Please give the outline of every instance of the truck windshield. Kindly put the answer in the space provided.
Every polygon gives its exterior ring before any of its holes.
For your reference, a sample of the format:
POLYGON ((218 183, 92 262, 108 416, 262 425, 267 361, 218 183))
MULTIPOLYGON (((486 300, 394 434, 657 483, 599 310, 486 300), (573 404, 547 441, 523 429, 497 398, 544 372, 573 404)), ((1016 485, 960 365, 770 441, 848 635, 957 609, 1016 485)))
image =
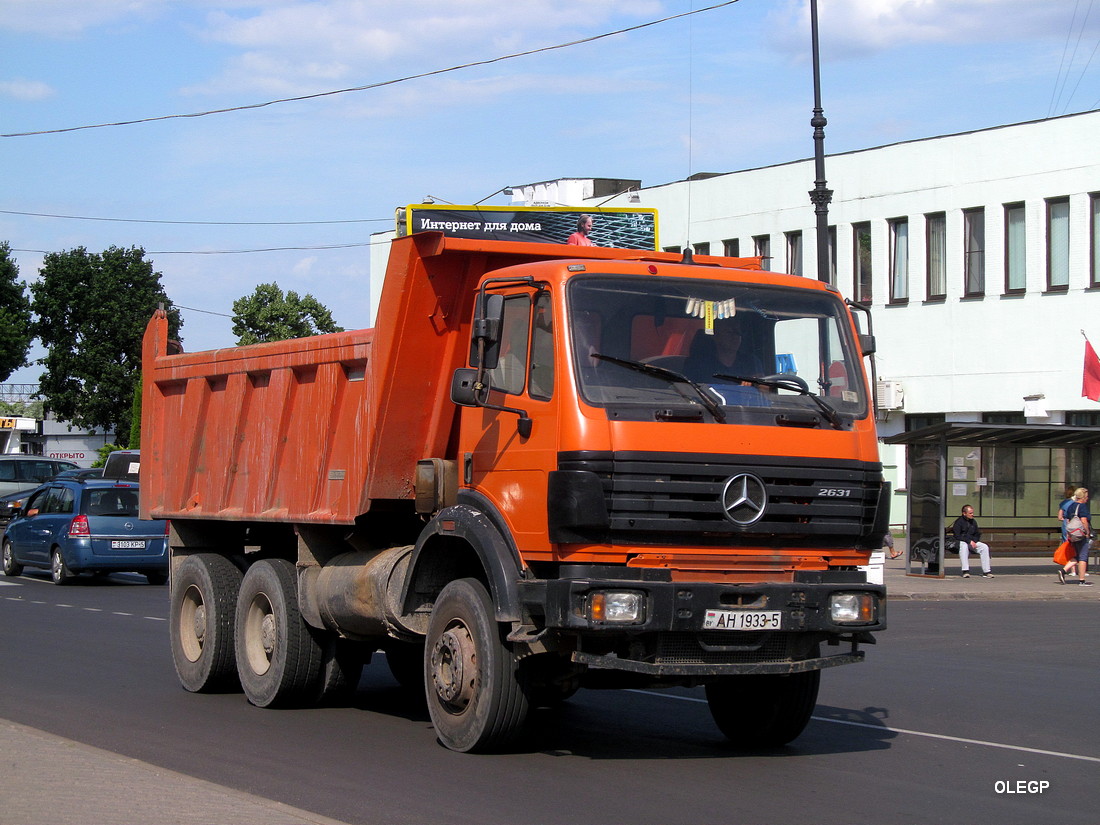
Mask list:
POLYGON ((867 399, 846 309, 838 296, 815 290, 705 280, 591 275, 575 279, 568 289, 574 362, 582 397, 591 404, 607 408, 612 417, 633 420, 700 420, 730 423, 784 424, 796 426, 841 427, 867 414, 867 399))

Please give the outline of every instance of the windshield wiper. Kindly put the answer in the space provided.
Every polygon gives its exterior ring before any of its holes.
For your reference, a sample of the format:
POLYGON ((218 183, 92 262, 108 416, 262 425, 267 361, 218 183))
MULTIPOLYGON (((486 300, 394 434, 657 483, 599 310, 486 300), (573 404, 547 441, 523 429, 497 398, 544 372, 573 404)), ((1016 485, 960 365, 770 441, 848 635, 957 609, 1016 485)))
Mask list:
POLYGON ((786 390, 808 397, 815 403, 835 429, 843 429, 843 422, 835 409, 821 397, 813 393, 801 383, 801 379, 795 380, 791 378, 756 378, 730 375, 726 374, 715 374, 715 377, 753 385, 786 390))
MULTIPOLYGON (((708 393, 705 387, 682 374, 670 369, 628 359, 624 359, 599 353, 593 353, 592 357, 615 364, 667 381, 675 386, 682 383, 691 387, 714 418, 721 423, 725 423, 726 418, 721 406, 708 393)), ((677 391, 683 393, 677 386, 677 391)))

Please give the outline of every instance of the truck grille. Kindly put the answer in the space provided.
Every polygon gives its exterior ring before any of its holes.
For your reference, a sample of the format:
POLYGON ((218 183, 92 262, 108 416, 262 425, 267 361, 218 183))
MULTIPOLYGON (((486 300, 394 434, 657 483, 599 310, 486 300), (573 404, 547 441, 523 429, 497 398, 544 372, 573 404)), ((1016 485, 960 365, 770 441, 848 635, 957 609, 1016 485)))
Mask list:
POLYGON ((711 632, 672 632, 662 634, 658 637, 655 664, 671 665, 694 664, 734 664, 790 661, 794 659, 798 645, 804 646, 804 640, 797 640, 792 637, 806 635, 781 632, 741 632, 733 633, 711 632))
POLYGON ((855 461, 695 454, 621 452, 613 453, 564 453, 559 456, 559 469, 593 472, 600 480, 609 519, 611 542, 651 545, 672 544, 774 546, 801 544, 812 538, 815 547, 849 547, 869 532, 874 521, 882 483, 881 464, 855 461), (727 517, 722 495, 728 481, 743 472, 760 479, 768 495, 764 512, 757 520, 740 524, 727 517))

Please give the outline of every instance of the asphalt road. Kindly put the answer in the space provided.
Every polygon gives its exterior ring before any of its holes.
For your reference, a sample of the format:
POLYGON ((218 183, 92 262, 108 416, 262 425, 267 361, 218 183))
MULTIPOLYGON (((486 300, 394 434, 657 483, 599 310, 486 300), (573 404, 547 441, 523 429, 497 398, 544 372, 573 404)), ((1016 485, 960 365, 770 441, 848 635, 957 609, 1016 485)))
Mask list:
MULTIPOLYGON (((1097 710, 1096 634, 1100 629, 1100 606, 1092 602, 897 602, 890 605, 890 629, 868 653, 868 662, 825 672, 816 717, 795 744, 775 751, 744 753, 729 748, 712 723, 700 690, 653 692, 581 692, 562 709, 539 715, 527 751, 490 757, 454 754, 436 743, 425 709, 398 689, 380 657, 367 670, 353 706, 278 712, 253 708, 238 694, 195 696, 178 687, 167 647, 167 590, 124 575, 59 589, 41 578, 0 579, 0 717, 139 760, 350 823, 478 823, 779 823, 794 822, 837 823, 1094 823, 1100 806, 1100 714, 1097 710)), ((4 797, 20 789, 0 781, 0 823, 4 797)), ((41 765, 41 782, 66 782, 41 765)))

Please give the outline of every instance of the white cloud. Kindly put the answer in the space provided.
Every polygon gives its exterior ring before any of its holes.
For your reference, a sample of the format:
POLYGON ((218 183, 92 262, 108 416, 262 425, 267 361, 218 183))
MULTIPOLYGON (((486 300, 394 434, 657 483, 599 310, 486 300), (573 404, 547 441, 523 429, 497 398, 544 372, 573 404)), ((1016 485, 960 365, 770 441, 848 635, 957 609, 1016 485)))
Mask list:
POLYGON ((405 0, 399 4, 386 0, 332 0, 328 2, 291 2, 234 12, 222 8, 208 14, 205 38, 243 50, 229 61, 223 75, 188 92, 214 92, 279 91, 289 94, 309 93, 336 79, 356 85, 368 82, 382 65, 410 73, 547 45, 592 33, 594 26, 620 27, 668 14, 667 4, 654 0, 527 0, 503 4, 495 0, 405 0))
MULTIPOLYGON (((1083 9, 1075 18, 1075 7, 1067 2, 1037 2, 1033 0, 830 0, 819 5, 819 27, 823 48, 833 56, 871 53, 909 44, 949 44, 1002 42, 1018 39, 1049 39, 1064 42, 1072 26, 1075 33, 1080 31, 1084 17, 1083 9)), ((809 22, 809 0, 787 0, 783 8, 773 13, 771 30, 775 44, 783 50, 805 52, 809 22)), ((1100 32, 1100 14, 1088 20, 1089 31, 1085 36, 1094 39, 1100 32)))
POLYGON ((161 11, 168 5, 168 0, 0 0, 0 29, 58 37, 71 37, 79 34, 86 29, 122 19, 137 17, 145 18, 161 11))
POLYGON ((12 80, 0 80, 0 98, 8 98, 25 101, 33 101, 45 99, 55 94, 55 89, 46 83, 42 82, 17 78, 12 80))

